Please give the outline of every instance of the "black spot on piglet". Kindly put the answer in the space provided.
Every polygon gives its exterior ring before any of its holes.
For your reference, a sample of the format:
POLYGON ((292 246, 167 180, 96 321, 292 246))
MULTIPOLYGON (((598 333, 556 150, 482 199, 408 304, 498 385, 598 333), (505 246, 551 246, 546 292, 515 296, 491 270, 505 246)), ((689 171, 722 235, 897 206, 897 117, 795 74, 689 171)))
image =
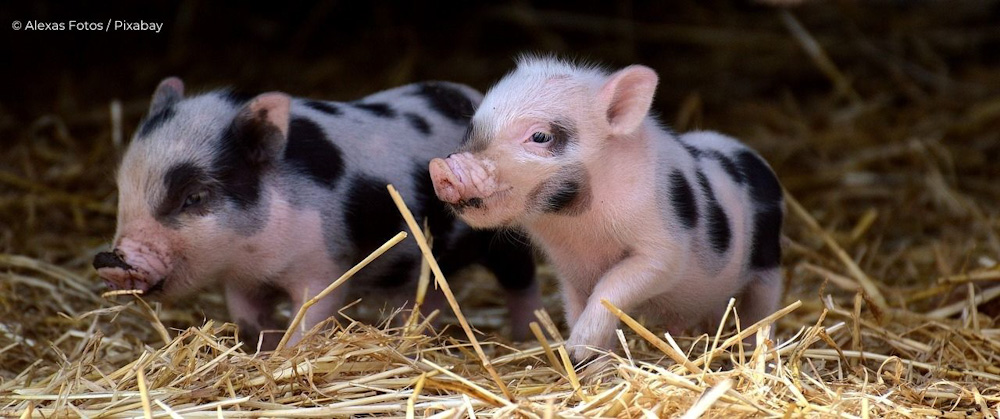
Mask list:
POLYGON ((723 253, 728 250, 730 243, 732 234, 730 229, 728 217, 716 198, 712 187, 706 175, 699 169, 697 173, 698 182, 705 195, 707 204, 707 216, 709 245, 718 253, 723 253))
POLYGON ((758 268, 767 268, 779 266, 781 257, 780 238, 780 234, 783 216, 782 208, 775 206, 760 208, 754 215, 754 233, 751 248, 751 266, 758 268))
POLYGON ((685 228, 689 229, 693 228, 697 225, 698 211, 697 205, 693 191, 686 177, 678 170, 674 170, 670 175, 670 195, 671 203, 675 213, 678 217, 685 228))
POLYGON ((743 151, 737 157, 737 164, 748 181, 751 195, 755 202, 772 204, 781 202, 783 197, 781 187, 774 173, 760 157, 753 153, 748 151, 743 151))
POLYGON ((341 114, 341 110, 337 107, 330 103, 322 101, 313 100, 309 100, 304 103, 308 107, 331 116, 336 116, 341 114))
POLYGON ((349 179, 349 185, 345 198, 345 223, 347 227, 347 238, 358 247, 357 261, 366 256, 402 229, 403 220, 396 208, 386 187, 389 182, 383 179, 361 175, 349 179))
POLYGON ((217 145, 216 153, 211 167, 215 168, 212 175, 219 182, 226 197, 243 209, 247 209, 257 204, 260 196, 261 184, 261 177, 268 166, 272 163, 271 146, 276 140, 276 136, 282 135, 278 128, 268 122, 265 114, 238 116, 224 131, 217 145))
POLYGON ((581 192, 581 185, 579 181, 575 179, 564 179, 559 185, 546 199, 546 204, 543 211, 551 213, 557 213, 564 210, 577 199, 581 192))
POLYGON ((138 132, 138 138, 144 138, 149 136, 154 131, 165 124, 174 117, 175 111, 172 105, 168 105, 159 110, 155 113, 147 117, 142 123, 138 132))
POLYGON ((781 254, 780 243, 780 233, 783 216, 782 204, 783 198, 781 187, 774 173, 758 155, 745 151, 737 155, 737 163, 746 178, 754 205, 754 231, 751 247, 751 265, 758 268, 767 268, 779 266, 781 254))
POLYGON ((420 84, 414 94, 425 98, 432 109, 444 116, 457 122, 467 122, 476 111, 472 102, 461 90, 443 83, 437 82, 426 82, 420 84))
POLYGON ((375 116, 383 118, 394 118, 396 115, 396 111, 386 103, 352 103, 354 107, 368 112, 375 116))
POLYGON ((293 169, 305 175, 315 182, 332 188, 344 172, 344 163, 342 152, 337 145, 327 139, 321 127, 311 120, 303 118, 294 118, 290 121, 288 143, 285 150, 285 160, 293 169))
POLYGON ((421 116, 414 113, 405 113, 404 115, 407 119, 412 127, 418 131, 425 135, 431 134, 431 128, 427 120, 421 116))

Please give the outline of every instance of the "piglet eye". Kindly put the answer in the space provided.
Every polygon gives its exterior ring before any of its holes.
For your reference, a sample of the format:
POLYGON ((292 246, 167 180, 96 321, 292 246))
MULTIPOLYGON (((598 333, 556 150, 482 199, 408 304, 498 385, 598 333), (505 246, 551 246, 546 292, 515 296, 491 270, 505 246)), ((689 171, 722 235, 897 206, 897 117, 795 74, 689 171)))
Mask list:
POLYGON ((207 200, 208 196, 208 190, 200 190, 195 192, 188 195, 182 205, 182 210, 192 209, 201 205, 207 200))
POLYGON ((533 142, 537 143, 542 144, 550 142, 553 138, 551 134, 542 132, 535 132, 531 138, 533 142))

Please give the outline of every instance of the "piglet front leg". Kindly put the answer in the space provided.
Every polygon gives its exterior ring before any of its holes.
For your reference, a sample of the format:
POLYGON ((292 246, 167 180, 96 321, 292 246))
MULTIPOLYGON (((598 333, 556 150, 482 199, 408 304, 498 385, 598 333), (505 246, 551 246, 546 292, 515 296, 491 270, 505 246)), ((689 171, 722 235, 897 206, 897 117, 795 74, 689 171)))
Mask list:
POLYGON ((225 294, 227 305, 231 320, 239 326, 240 338, 244 343, 244 348, 249 351, 253 351, 259 348, 265 351, 275 349, 281 337, 281 332, 265 333, 261 335, 264 330, 279 331, 285 329, 275 320, 273 310, 281 295, 279 291, 269 287, 261 287, 239 282, 233 282, 225 284, 225 294))
POLYGON ((643 255, 632 255, 625 258, 602 275, 587 301, 582 313, 571 328, 571 333, 566 345, 574 363, 580 363, 595 355, 587 347, 611 348, 616 336, 615 330, 619 322, 618 318, 601 303, 601 299, 606 299, 621 310, 628 312, 663 291, 664 272, 657 269, 658 263, 643 255))
MULTIPOLYGON (((289 347, 300 341, 309 330, 317 324, 336 314, 343 305, 346 295, 345 284, 322 298, 309 308, 302 321, 293 332, 285 347, 289 347)), ((306 303, 330 285, 334 277, 330 274, 315 274, 306 276, 303 281, 295 281, 286 288, 292 303, 292 320, 306 303)))

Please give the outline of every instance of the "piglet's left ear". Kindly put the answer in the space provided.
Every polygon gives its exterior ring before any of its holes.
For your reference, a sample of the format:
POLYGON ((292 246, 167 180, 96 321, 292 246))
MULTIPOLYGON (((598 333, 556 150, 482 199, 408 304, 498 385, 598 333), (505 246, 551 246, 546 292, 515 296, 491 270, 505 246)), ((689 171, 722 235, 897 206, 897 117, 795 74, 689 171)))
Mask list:
POLYGON ((625 135, 633 133, 639 128, 649 111, 658 81, 658 77, 652 69, 639 65, 633 65, 613 73, 600 91, 597 103, 605 107, 607 120, 609 124, 613 135, 625 135))
POLYGON ((269 161, 279 155, 285 146, 289 130, 291 97, 281 92, 269 92, 257 96, 244 105, 237 115, 233 125, 234 132, 229 133, 240 141, 245 142, 245 149, 251 152, 250 161, 261 163, 269 161))
POLYGON ((278 129, 283 137, 287 137, 289 126, 291 98, 288 95, 280 92, 269 92, 257 96, 250 101, 241 112, 241 116, 247 119, 251 119, 259 123, 267 123, 278 129))

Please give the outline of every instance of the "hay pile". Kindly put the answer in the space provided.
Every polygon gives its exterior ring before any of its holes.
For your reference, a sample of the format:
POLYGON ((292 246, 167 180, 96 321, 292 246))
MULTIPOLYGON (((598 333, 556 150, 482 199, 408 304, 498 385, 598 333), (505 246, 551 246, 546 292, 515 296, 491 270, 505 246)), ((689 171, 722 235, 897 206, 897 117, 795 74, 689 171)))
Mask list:
MULTIPOLYGON (((771 20, 781 27, 767 53, 799 61, 804 70, 823 75, 831 93, 805 99, 789 92, 777 101, 739 101, 720 109, 707 106, 719 92, 691 92, 667 120, 680 131, 703 126, 739 135, 769 159, 788 191, 788 219, 783 240, 786 286, 785 308, 760 324, 736 327, 732 312, 718 332, 697 337, 670 337, 622 314, 621 348, 583 370, 572 371, 560 346, 564 335, 551 273, 543 268, 548 312, 540 312, 535 342, 514 345, 497 336, 503 316, 490 296, 491 280, 474 271, 452 280, 463 314, 444 313, 446 331, 406 312, 388 312, 377 324, 341 316, 312 331, 301 344, 273 353, 259 353, 235 340, 235 327, 220 320, 227 318, 219 295, 199 295, 191 305, 163 306, 127 294, 102 298, 103 288, 88 264, 114 231, 114 187, 110 176, 129 129, 142 111, 142 100, 95 108, 83 114, 42 116, 16 131, 0 120, 4 134, 16 139, 0 158, 0 313, 0 417, 176 417, 223 416, 329 417, 333 416, 530 417, 792 416, 839 417, 1000 417, 1000 283, 1000 163, 1000 70, 987 61, 947 67, 967 45, 998 37, 995 31, 936 27, 905 38, 913 52, 888 51, 856 31, 847 45, 816 35, 793 14, 780 12, 771 20), (752 353, 735 344, 745 336, 756 336, 760 344, 752 353), (471 342, 465 320, 482 330, 471 342), (769 328, 776 328, 776 342, 765 341, 769 328)), ((677 29, 672 36, 710 45, 716 39, 677 29)), ((652 36, 659 28, 645 25, 635 36, 652 36)))

